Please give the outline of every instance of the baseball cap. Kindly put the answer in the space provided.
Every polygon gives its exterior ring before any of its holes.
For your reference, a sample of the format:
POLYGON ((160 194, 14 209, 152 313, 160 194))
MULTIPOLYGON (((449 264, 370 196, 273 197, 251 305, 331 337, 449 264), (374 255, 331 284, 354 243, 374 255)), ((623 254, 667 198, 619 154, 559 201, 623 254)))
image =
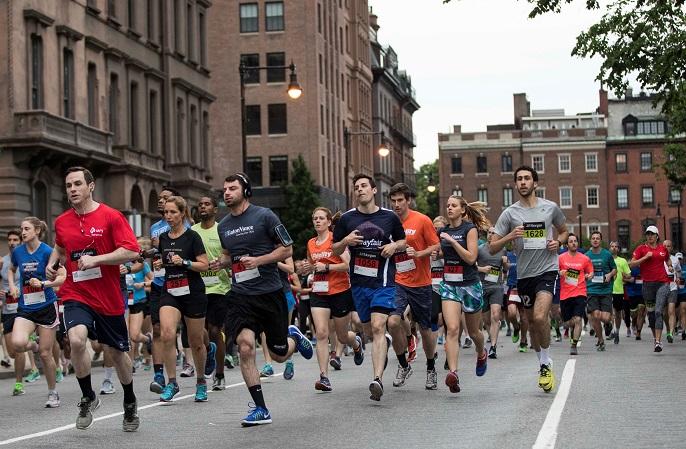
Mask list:
POLYGON ((651 225, 646 228, 645 233, 653 233, 657 235, 659 235, 658 229, 656 226, 652 225, 651 225))

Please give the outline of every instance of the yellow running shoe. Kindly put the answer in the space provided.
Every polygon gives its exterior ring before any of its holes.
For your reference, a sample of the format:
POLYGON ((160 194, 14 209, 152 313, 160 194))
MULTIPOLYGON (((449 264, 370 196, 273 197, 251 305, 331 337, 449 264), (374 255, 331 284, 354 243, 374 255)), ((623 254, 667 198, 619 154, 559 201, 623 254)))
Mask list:
POLYGON ((540 388, 542 388, 544 392, 549 393, 554 389, 555 385, 555 379, 554 374, 552 368, 552 364, 547 365, 541 365, 540 370, 539 380, 538 384, 540 388))

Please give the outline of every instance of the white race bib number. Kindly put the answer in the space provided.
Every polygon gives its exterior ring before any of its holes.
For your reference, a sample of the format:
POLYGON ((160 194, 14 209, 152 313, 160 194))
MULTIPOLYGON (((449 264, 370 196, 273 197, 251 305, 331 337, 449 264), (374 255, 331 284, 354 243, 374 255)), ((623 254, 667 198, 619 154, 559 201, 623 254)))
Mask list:
POLYGON ((431 273, 432 285, 437 286, 443 281, 444 272, 444 268, 443 259, 439 259, 437 260, 432 260, 430 264, 431 264, 431 273))
POLYGON ((91 269, 86 270, 82 270, 76 271, 72 273, 73 281, 76 282, 80 282, 85 281, 102 278, 102 273, 100 267, 96 267, 91 269))
POLYGON ((155 278, 161 278, 165 277, 166 273, 166 271, 164 267, 163 267, 158 270, 153 271, 153 274, 155 278))
POLYGON ((206 287, 212 286, 216 285, 220 283, 219 277, 216 275, 212 276, 203 276, 202 279, 206 287))
POLYGON ((173 296, 182 296, 190 294, 190 290, 188 280, 186 276, 175 279, 170 279, 165 282, 166 289, 169 294, 173 296))
POLYGON ((601 271, 594 271, 594 273, 593 277, 591 281, 593 283, 603 283, 605 282, 604 277, 604 273, 601 271))
POLYGON ((486 275, 484 279, 487 282, 494 283, 498 283, 500 278, 500 267, 492 267, 486 275))
POLYGON ((444 277, 445 281, 452 282, 463 282, 464 278, 463 271, 463 267, 456 262, 446 262, 444 269, 444 277))
POLYGON ((518 292, 516 288, 513 288, 511 291, 509 296, 508 297, 509 302, 520 303, 522 302, 521 298, 518 294, 518 292))
POLYGON ((353 272, 359 275, 369 277, 377 277, 379 265, 379 261, 376 255, 368 253, 361 252, 355 257, 354 261, 354 265, 353 272))
POLYGON ((321 273, 318 273, 314 275, 312 286, 312 293, 328 293, 329 289, 329 283, 327 279, 325 274, 321 273))
POLYGON ((240 258, 245 256, 237 256, 234 260, 232 267, 232 271, 236 283, 241 283, 261 276, 260 275, 258 268, 246 269, 244 265, 240 262, 240 258))
POLYGON ((547 234, 544 222, 529 222, 523 224, 524 228, 523 243, 523 249, 545 249, 547 244, 546 237, 547 239, 547 234))
POLYGON ((569 269, 566 271, 565 278, 565 282, 567 285, 571 285, 575 286, 579 284, 578 283, 580 272, 579 270, 569 269))
POLYGON ((671 292, 672 291, 676 291, 678 288, 677 283, 675 282, 670 282, 669 287, 671 292))
POLYGON ((403 253, 399 253, 395 255, 396 271, 400 273, 408 272, 416 269, 416 265, 414 259, 408 256, 404 251, 403 253))

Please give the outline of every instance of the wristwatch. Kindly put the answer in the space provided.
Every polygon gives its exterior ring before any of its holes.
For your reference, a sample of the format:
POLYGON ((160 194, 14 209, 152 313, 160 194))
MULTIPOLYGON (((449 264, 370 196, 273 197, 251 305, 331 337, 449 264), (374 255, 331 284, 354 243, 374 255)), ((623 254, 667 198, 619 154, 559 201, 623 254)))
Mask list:
POLYGON ((45 281, 41 281, 41 288, 44 289, 45 289, 45 281))
POLYGON ((191 268, 192 264, 192 262, 191 261, 186 259, 187 260, 183 260, 183 266, 187 268, 191 268))

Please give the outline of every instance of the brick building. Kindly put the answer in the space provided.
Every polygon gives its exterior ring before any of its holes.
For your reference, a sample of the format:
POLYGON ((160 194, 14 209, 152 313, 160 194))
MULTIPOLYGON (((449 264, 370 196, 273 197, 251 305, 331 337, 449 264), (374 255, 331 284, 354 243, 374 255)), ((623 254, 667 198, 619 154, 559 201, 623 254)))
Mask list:
POLYGON ((606 116, 598 111, 567 116, 563 110, 532 110, 525 94, 514 94, 514 123, 488 126, 486 132, 463 133, 460 126, 455 126, 453 133, 439 133, 439 154, 440 204, 444 205, 451 194, 463 195, 468 201, 480 200, 487 203, 490 209, 488 217, 494 224, 503 209, 519 199, 512 173, 519 165, 531 165, 539 174, 539 186, 536 194, 559 204, 567 218, 569 230, 579 234, 579 210, 582 218, 581 233, 585 238, 592 231, 597 229, 607 233, 609 226, 605 144, 606 130, 606 116))
POLYGON ((163 184, 172 184, 192 200, 210 188, 211 172, 208 167, 213 155, 209 144, 209 106, 214 97, 208 93, 209 82, 207 65, 206 24, 210 2, 202 0, 175 1, 69 0, 38 2, 27 0, 0 1, 0 60, 5 62, 0 69, 0 160, 0 232, 16 226, 21 218, 31 214, 44 218, 51 229, 53 219, 68 207, 63 180, 64 169, 72 165, 83 165, 91 169, 96 177, 95 197, 128 214, 142 214, 141 230, 158 218, 156 211, 157 194, 163 184))
POLYGON ((403 182, 409 185, 415 191, 414 149, 416 140, 413 133, 412 122, 413 115, 419 108, 409 75, 403 70, 399 69, 398 56, 391 46, 383 46, 378 39, 378 17, 370 13, 370 40, 372 55, 372 71, 374 76, 373 89, 373 126, 375 131, 382 131, 384 143, 390 150, 390 155, 383 157, 374 152, 374 173, 378 189, 378 204, 389 206, 388 192, 394 183, 403 182))
POLYGON ((644 93, 634 95, 630 89, 623 98, 608 100, 609 119, 607 143, 607 174, 610 193, 610 222, 614 224, 610 230, 610 237, 618 240, 623 248, 630 250, 643 238, 643 232, 647 226, 653 224, 657 226, 663 239, 671 239, 677 249, 684 248, 683 231, 683 218, 681 214, 681 191, 669 184, 659 164, 664 162, 664 148, 668 124, 658 109, 652 106, 654 98, 644 93))
POLYGON ((304 93, 297 101, 287 97, 288 70, 253 70, 246 81, 247 153, 246 170, 253 183, 256 202, 272 207, 282 207, 284 200, 281 185, 288 181, 292 161, 299 155, 303 156, 319 189, 323 202, 334 210, 346 207, 345 191, 353 174, 357 172, 373 173, 372 148, 372 135, 352 135, 346 151, 344 130, 369 133, 372 129, 372 74, 370 65, 368 12, 366 0, 325 1, 321 0, 280 1, 248 0, 241 2, 214 2, 208 21, 208 33, 211 43, 209 58, 212 62, 211 91, 217 95, 212 114, 212 138, 216 156, 215 165, 222 173, 213 180, 214 188, 220 188, 224 176, 242 169, 240 90, 239 65, 268 67, 295 63, 299 82, 304 93))

